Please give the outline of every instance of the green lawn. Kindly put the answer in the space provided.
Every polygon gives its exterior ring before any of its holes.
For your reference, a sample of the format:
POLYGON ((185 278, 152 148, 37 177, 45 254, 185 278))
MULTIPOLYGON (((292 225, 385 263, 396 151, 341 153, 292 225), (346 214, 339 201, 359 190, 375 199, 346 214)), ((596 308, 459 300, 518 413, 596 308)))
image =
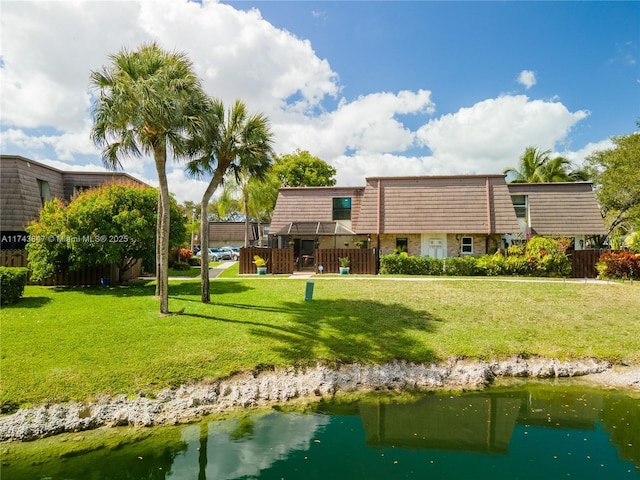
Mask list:
POLYGON ((417 281, 412 279, 315 278, 314 301, 303 301, 306 280, 266 276, 225 278, 211 282, 212 304, 200 304, 198 280, 172 281, 170 285, 170 310, 185 310, 181 315, 160 317, 153 283, 142 282, 126 287, 65 289, 29 286, 19 304, 1 309, 1 344, 2 402, 5 406, 90 399, 102 393, 149 393, 195 380, 218 378, 248 369, 276 366, 314 364, 318 359, 329 362, 380 362, 400 358, 418 362, 440 361, 453 356, 487 359, 516 354, 568 358, 595 357, 640 364, 640 284, 610 284, 511 282, 487 279, 417 281))

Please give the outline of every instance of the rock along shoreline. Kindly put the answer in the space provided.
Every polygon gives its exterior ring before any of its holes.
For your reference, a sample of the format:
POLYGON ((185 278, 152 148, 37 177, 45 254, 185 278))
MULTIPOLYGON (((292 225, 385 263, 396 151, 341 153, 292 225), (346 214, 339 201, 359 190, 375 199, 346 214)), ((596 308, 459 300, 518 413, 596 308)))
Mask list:
POLYGON ((282 369, 239 374, 216 382, 186 385, 176 389, 163 390, 152 397, 140 396, 134 399, 121 395, 84 403, 76 402, 21 409, 15 413, 0 418, 0 441, 28 441, 68 432, 77 432, 101 427, 128 426, 145 427, 166 424, 185 423, 206 415, 244 408, 281 404, 297 399, 315 400, 330 397, 339 392, 349 392, 379 390, 478 390, 490 385, 496 378, 507 377, 550 378, 589 376, 589 383, 603 387, 623 388, 640 391, 640 367, 628 368, 612 367, 607 361, 587 360, 562 361, 554 359, 526 359, 515 357, 506 360, 487 362, 452 359, 444 363, 426 365, 400 361, 394 361, 379 365, 365 365, 355 364, 282 369))

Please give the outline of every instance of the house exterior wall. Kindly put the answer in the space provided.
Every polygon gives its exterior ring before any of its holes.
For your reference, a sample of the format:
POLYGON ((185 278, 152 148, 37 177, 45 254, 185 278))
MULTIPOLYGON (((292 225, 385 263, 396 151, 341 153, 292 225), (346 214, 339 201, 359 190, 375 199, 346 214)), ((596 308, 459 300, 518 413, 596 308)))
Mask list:
POLYGON ((42 205, 38 180, 42 180, 48 182, 51 197, 64 198, 64 193, 62 173, 56 170, 20 157, 3 156, 0 160, 0 178, 2 185, 0 193, 0 230, 5 231, 24 232, 26 226, 33 220, 37 219, 42 205))

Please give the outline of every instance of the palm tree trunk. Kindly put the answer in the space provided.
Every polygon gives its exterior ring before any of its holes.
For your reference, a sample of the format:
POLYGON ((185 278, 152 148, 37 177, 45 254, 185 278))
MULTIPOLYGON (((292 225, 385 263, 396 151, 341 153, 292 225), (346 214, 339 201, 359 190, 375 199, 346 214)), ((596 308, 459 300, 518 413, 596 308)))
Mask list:
POLYGON ((158 238, 159 263, 157 288, 160 298, 160 314, 169 314, 168 301, 168 249, 170 218, 169 214, 170 204, 168 187, 168 183, 166 175, 166 148, 163 141, 157 141, 153 148, 160 190, 159 195, 160 199, 159 204, 158 221, 157 230, 160 234, 158 238))
POLYGON ((244 246, 245 248, 249 246, 249 197, 245 187, 243 190, 244 212, 245 214, 245 235, 244 246))
POLYGON ((210 183, 204 193, 201 204, 201 292, 201 299, 202 303, 210 303, 209 265, 208 251, 209 245, 209 225, 207 212, 210 199, 222 180, 223 176, 217 169, 210 183))
POLYGON ((156 257, 156 268, 155 270, 156 280, 155 297, 160 298, 160 288, 161 283, 160 279, 161 263, 159 241, 161 235, 162 217, 162 199, 159 191, 158 196, 156 222, 156 243, 155 247, 156 257))

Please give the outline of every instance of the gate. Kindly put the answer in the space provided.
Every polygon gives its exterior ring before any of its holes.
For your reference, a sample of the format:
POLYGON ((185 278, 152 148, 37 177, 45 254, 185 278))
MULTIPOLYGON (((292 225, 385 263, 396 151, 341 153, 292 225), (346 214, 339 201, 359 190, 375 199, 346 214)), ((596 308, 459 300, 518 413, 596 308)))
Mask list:
POLYGON ((571 276, 574 278, 595 278, 597 275, 596 265, 600 256, 604 252, 601 250, 577 250, 570 253, 572 267, 571 276))

